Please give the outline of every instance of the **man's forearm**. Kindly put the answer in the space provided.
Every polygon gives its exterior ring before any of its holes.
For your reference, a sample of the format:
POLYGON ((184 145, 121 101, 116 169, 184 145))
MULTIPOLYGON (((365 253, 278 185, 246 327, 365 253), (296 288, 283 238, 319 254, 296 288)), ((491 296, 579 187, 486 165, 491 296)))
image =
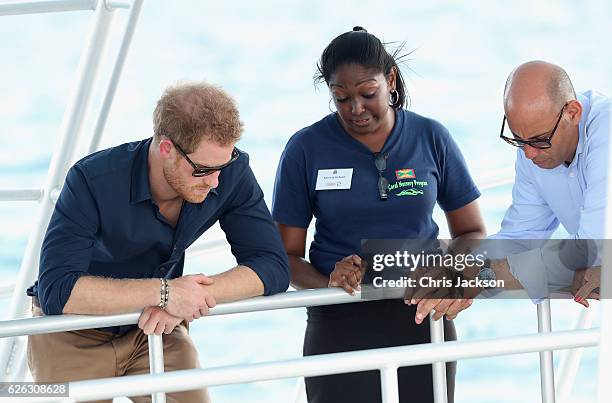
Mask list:
POLYGON ((264 291, 264 285, 260 278, 251 268, 244 266, 237 266, 225 272, 212 276, 214 283, 210 285, 204 285, 210 292, 215 299, 217 303, 229 302, 252 297, 263 295, 264 291))
POLYGON ((156 305, 160 302, 160 279, 116 279, 88 276, 82 276, 76 282, 70 296, 63 309, 63 314, 88 314, 97 315, 116 314, 137 311, 149 306, 156 305))
POLYGON ((491 260, 491 268, 495 274, 497 280, 504 280, 504 289, 508 290, 511 289, 523 289, 522 285, 511 273, 509 264, 507 259, 504 258, 502 259, 491 260))
MULTIPOLYGON (((113 279, 88 276, 82 276, 76 283, 68 300, 63 309, 63 314, 116 314, 137 311, 149 306, 156 306, 160 301, 160 279, 113 279)), ((213 276, 214 284, 200 286, 206 288, 218 303, 228 302, 261 295, 264 293, 264 286, 258 275, 251 269, 245 266, 238 266, 226 272, 213 276)), ((173 300, 173 288, 170 284, 169 300, 173 300)))

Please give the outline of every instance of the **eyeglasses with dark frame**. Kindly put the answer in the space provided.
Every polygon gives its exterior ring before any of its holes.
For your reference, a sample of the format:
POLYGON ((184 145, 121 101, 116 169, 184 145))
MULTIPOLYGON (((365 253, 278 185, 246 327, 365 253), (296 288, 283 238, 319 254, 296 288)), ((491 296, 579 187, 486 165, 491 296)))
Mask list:
POLYGON ((386 160, 388 156, 378 152, 374 153, 375 161, 375 165, 378 171, 379 178, 378 179, 378 186, 379 196, 381 200, 388 200, 388 188, 389 184, 387 179, 383 175, 386 168, 386 160))
POLYGON ((239 151, 235 148, 233 149, 231 157, 229 161, 221 165, 213 167, 208 167, 200 165, 195 163, 190 159, 185 151, 175 142, 171 140, 173 144, 182 155, 193 168, 192 177, 202 177, 210 175, 227 167, 237 160, 239 156, 239 151))
POLYGON ((547 149, 552 147, 551 140, 555 134, 566 107, 569 103, 565 103, 562 108, 560 112, 557 120, 553 128, 548 137, 543 139, 529 140, 525 140, 504 136, 504 128, 506 125, 506 117, 504 114, 501 130, 500 137, 509 144, 513 146, 521 148, 527 145, 534 148, 539 149, 547 149))

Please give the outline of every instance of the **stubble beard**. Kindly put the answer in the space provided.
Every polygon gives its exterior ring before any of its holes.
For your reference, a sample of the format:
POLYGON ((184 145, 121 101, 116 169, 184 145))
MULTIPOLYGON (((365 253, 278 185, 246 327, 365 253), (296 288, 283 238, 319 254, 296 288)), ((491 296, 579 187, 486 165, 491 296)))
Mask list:
POLYGON ((176 165, 169 167, 164 165, 163 174, 165 179, 169 185, 178 195, 182 199, 192 204, 202 203, 206 198, 209 192, 210 187, 203 185, 188 186, 178 172, 176 165))

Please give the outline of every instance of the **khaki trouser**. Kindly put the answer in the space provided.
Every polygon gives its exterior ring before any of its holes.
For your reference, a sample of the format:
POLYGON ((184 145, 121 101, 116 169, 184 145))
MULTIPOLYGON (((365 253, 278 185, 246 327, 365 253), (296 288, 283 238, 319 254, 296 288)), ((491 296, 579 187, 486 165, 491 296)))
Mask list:
MULTIPOLYGON (((28 364, 35 382, 64 382, 149 373, 148 337, 138 327, 119 337, 111 333, 93 329, 28 336, 28 364)), ((198 354, 185 324, 181 323, 171 334, 163 336, 165 371, 199 368, 198 354)), ((168 393, 166 398, 169 403, 209 403, 210 399, 206 388, 181 392, 168 393)), ((151 402, 151 396, 129 397, 135 403, 151 402)), ((39 307, 33 306, 33 316, 42 316, 43 314, 39 307)), ((109 403, 113 400, 103 400, 98 402, 109 403)))

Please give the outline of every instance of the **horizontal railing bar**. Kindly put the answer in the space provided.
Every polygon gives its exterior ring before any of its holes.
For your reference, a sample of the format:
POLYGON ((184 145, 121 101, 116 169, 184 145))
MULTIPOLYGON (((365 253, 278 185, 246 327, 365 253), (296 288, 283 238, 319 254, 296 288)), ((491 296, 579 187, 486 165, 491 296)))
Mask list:
POLYGON ((497 187, 506 185, 511 184, 514 182, 514 175, 506 177, 500 178, 498 178, 490 181, 484 182, 480 185, 478 187, 479 190, 488 190, 493 189, 497 187))
MULTIPOLYGON (((210 310, 209 316, 225 315, 229 314, 313 306, 360 302, 367 301, 373 299, 361 299, 359 292, 352 296, 340 289, 323 289, 292 291, 264 297, 256 297, 230 303, 220 304, 210 310)), ((27 318, 0 321, 0 338, 7 337, 48 333, 135 324, 140 316, 140 312, 115 315, 51 315, 43 317, 27 318)), ((394 298, 398 296, 388 295, 387 298, 394 298)))
POLYGON ((505 185, 510 184, 514 182, 515 174, 514 169, 504 169, 499 171, 495 171, 492 175, 487 175, 483 177, 475 178, 475 181, 479 190, 486 190, 505 185))
POLYGON ((218 239, 200 242, 192 245, 186 250, 186 257, 194 257, 206 253, 210 252, 215 249, 223 247, 229 245, 226 239, 222 238, 223 239, 218 239))
POLYGON ((11 295, 15 287, 15 283, 10 283, 6 284, 0 285, 0 297, 6 297, 11 295))
POLYGON ((600 339, 599 328, 589 330, 578 330, 467 341, 453 341, 440 344, 426 344, 320 355, 286 360, 252 364, 233 365, 215 368, 172 371, 163 374, 139 375, 74 382, 69 383, 70 397, 76 401, 104 399, 120 396, 133 396, 161 392, 173 392, 205 387, 289 378, 301 376, 316 376, 372 370, 387 366, 392 363, 401 367, 428 364, 439 361, 451 361, 553 350, 597 346, 600 339))
POLYGON ((0 201, 40 201, 44 193, 43 189, 0 189, 0 201))
POLYGON ((132 4, 128 1, 123 1, 105 0, 105 4, 107 8, 112 9, 116 8, 119 9, 127 9, 131 8, 132 4))
POLYGON ((94 11, 98 0, 54 0, 52 1, 17 1, 0 4, 0 16, 11 15, 19 15, 56 12, 77 11, 87 10, 94 11))

